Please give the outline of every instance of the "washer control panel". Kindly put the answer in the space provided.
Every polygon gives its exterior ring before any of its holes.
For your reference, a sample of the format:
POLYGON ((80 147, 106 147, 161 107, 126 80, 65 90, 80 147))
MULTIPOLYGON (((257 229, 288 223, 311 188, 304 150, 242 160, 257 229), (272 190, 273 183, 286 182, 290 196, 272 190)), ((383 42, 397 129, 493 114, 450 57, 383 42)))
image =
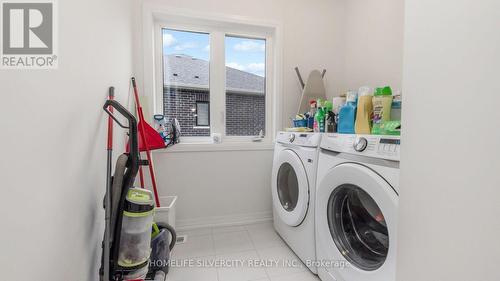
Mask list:
POLYGON ((288 132, 279 132, 276 138, 276 142, 283 144, 287 144, 292 145, 310 147, 318 147, 320 143, 321 135, 322 134, 316 133, 310 133, 288 132))
POLYGON ((334 134, 325 134, 322 139, 321 144, 321 148, 335 152, 348 153, 370 157, 379 158, 396 161, 399 161, 400 157, 400 136, 360 135, 334 134))
POLYGON ((377 153, 381 155, 397 155, 399 159, 400 141, 400 139, 384 138, 380 138, 378 144, 377 149, 377 153))

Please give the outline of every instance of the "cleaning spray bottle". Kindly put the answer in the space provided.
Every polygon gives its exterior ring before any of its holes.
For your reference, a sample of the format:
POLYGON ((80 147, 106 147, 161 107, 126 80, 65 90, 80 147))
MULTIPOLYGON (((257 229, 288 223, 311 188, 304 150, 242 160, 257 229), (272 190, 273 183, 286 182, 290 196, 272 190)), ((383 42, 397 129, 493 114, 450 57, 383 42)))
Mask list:
POLYGON ((307 117, 307 127, 314 130, 314 124, 315 116, 317 108, 317 101, 313 99, 314 100, 310 100, 310 109, 309 113, 307 117))
POLYGON ((324 132, 325 130, 325 117, 323 104, 321 99, 318 99, 317 102, 317 109, 314 118, 314 132, 324 132))
POLYGON ((318 118, 319 126, 319 131, 322 133, 326 132, 326 101, 325 101, 321 103, 321 107, 318 118))
POLYGON ((349 134, 355 134, 355 121, 357 105, 357 91, 348 91, 346 99, 346 105, 342 106, 339 113, 338 128, 338 133, 349 134))
POLYGON ((325 101, 324 105, 325 111, 325 132, 328 133, 333 133, 335 130, 335 116, 333 112, 333 103, 330 101, 325 101))
POLYGON ((368 87, 361 87, 358 92, 358 100, 356 117, 355 126, 355 134, 371 134, 372 111, 373 113, 372 98, 371 89, 368 87))

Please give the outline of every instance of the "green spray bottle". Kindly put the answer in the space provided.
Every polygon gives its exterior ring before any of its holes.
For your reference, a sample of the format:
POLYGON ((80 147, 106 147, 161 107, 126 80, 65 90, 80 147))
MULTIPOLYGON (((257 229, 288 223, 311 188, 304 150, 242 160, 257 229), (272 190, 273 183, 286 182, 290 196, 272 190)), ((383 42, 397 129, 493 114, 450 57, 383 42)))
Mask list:
POLYGON ((317 101, 317 108, 318 106, 315 116, 314 124, 315 122, 314 131, 317 132, 325 132, 325 108, 320 98, 317 101))

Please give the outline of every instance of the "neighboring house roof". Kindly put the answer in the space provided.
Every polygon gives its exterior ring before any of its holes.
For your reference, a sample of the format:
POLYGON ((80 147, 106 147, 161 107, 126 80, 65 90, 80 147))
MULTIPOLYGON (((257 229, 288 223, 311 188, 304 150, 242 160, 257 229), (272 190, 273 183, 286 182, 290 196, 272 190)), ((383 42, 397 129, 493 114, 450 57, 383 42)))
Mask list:
MULTIPOLYGON (((164 85, 174 87, 196 89, 208 89, 209 81, 209 62, 204 60, 185 55, 164 55, 164 85)), ((229 67, 226 67, 226 80, 227 90, 230 92, 246 94, 264 94, 265 84, 265 78, 254 74, 229 67)))

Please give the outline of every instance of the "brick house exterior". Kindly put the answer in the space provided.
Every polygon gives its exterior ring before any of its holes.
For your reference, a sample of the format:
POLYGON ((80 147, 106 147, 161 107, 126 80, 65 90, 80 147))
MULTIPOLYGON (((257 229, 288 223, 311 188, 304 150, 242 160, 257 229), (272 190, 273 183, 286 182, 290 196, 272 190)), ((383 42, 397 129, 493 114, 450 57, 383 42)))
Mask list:
POLYGON ((196 127, 196 113, 192 110, 196 108, 196 103, 200 101, 209 101, 209 94, 207 90, 199 90, 180 88, 176 88, 164 87, 164 97, 163 101, 164 105, 164 114, 169 120, 172 118, 177 118, 181 127, 181 134, 187 136, 210 136, 210 127, 196 127))
POLYGON ((259 135, 261 130, 265 132, 265 96, 248 95, 229 93, 226 96, 226 134, 233 136, 259 135), (261 118, 257 118, 257 113, 258 115, 261 118))
MULTIPOLYGON (((188 136, 210 136, 210 126, 197 126, 197 103, 209 103, 208 73, 209 65, 207 61, 183 55, 167 55, 164 59, 164 81, 163 102, 164 114, 168 119, 178 118, 181 128, 181 135, 188 136)), ((227 86, 226 99, 226 134, 234 136, 247 136, 258 135, 261 130, 265 132, 265 78, 257 75, 232 68, 226 66, 226 82, 227 86)))

